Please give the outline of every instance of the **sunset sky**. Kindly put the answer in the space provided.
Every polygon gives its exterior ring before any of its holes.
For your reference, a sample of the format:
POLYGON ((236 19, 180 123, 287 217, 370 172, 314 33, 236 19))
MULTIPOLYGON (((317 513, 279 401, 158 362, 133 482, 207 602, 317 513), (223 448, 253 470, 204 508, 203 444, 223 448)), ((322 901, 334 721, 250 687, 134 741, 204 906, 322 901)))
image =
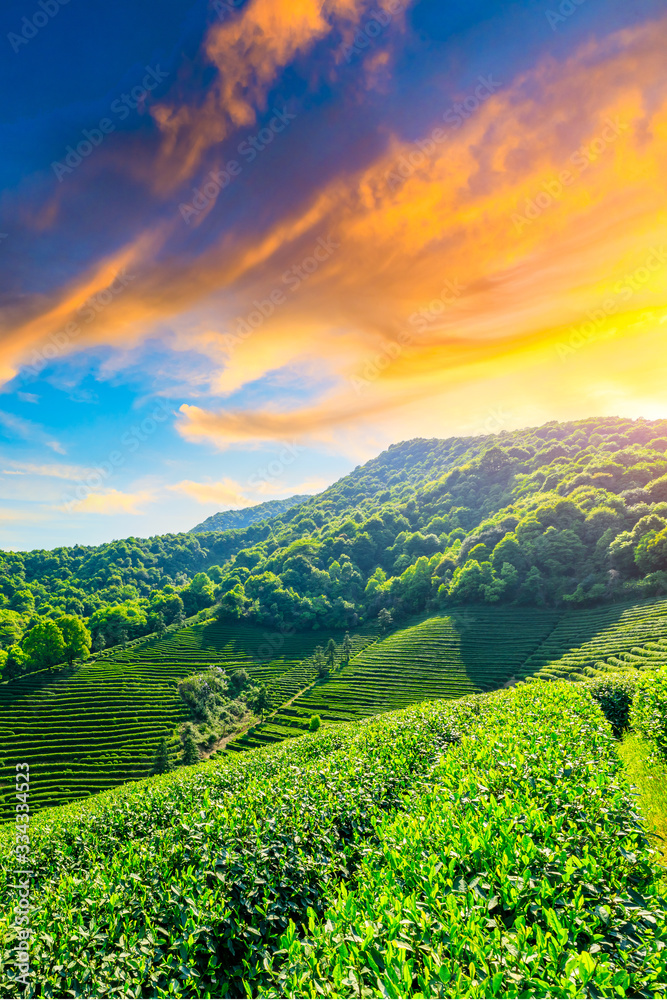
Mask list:
POLYGON ((6 0, 0 13, 0 140, 0 548, 27 549, 185 530, 218 510, 321 489, 394 442, 414 437, 473 435, 592 415, 667 417, 667 11, 663 0, 517 0, 513 3, 378 0, 159 0, 151 4, 128 0, 6 0))

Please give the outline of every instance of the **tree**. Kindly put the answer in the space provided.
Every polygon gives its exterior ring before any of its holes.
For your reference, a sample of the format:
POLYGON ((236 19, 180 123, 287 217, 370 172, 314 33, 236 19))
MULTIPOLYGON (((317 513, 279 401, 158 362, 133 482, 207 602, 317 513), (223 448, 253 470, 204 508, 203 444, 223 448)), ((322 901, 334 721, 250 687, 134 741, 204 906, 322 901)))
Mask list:
POLYGON ((185 766, 191 766, 200 762, 201 756, 194 736, 194 732, 192 726, 188 725, 184 731, 182 763, 185 766))
POLYGON ((106 638, 103 632, 98 632, 94 638, 91 647, 94 652, 98 652, 106 648, 106 638))
POLYGON ((321 725, 321 720, 319 715, 313 715, 310 719, 309 724, 308 731, 312 733, 317 731, 321 725))
POLYGON ((11 598, 9 608, 21 614, 29 616, 33 614, 35 609, 35 600, 32 592, 27 588, 16 591, 11 598))
POLYGON ((31 666, 51 668, 57 664, 62 663, 65 657, 65 646, 62 633, 54 621, 45 621, 34 626, 24 638, 22 645, 31 666))
POLYGON ((342 661, 345 665, 349 664, 350 659, 352 654, 352 645, 350 637, 349 632, 346 632, 343 642, 342 651, 342 661))
POLYGON ((313 657, 314 664, 317 670, 318 675, 320 678, 324 677, 328 674, 329 669, 323 647, 321 646, 317 646, 314 652, 313 657))
POLYGON ((155 774, 164 774, 171 770, 171 763, 169 757, 168 747, 166 738, 163 737, 159 742, 154 761, 152 773, 155 774))
POLYGON ((20 645, 14 644, 7 650, 4 668, 5 677, 14 677, 19 675, 24 672, 28 661, 28 657, 20 645))
POLYGON ((164 635, 166 631, 166 624, 162 612, 158 611, 152 611, 147 617, 147 626, 151 632, 153 632, 160 636, 164 635))
POLYGON ((5 609, 0 610, 0 648, 7 649, 11 646, 20 641, 24 630, 24 619, 18 612, 5 609))
POLYGON ((393 623, 393 618, 390 611, 383 607, 378 614, 378 622, 382 632, 387 632, 391 627, 393 623))
POLYGON ((336 648, 336 644, 332 637, 330 638, 327 645, 326 650, 326 655, 327 663, 330 669, 333 669, 335 665, 336 648))
POLYGON ((250 690, 247 696, 247 703, 251 710, 262 715, 270 706, 268 691, 265 685, 261 685, 250 690))
POLYGON ((64 615, 57 619, 55 623, 62 635, 64 646, 64 655, 70 665, 74 659, 87 659, 90 654, 91 644, 91 634, 79 617, 72 615, 64 615))

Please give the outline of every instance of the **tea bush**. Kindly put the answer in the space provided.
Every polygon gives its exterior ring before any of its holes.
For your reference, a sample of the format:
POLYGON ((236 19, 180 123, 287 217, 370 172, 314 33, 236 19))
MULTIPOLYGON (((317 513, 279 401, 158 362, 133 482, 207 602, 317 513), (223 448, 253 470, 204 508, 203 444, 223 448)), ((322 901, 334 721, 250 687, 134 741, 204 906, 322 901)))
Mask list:
POLYGON ((649 743, 660 756, 667 758, 667 667, 658 671, 644 675, 639 681, 630 716, 630 722, 636 734, 649 743))
MULTIPOLYGON (((598 707, 580 685, 540 682, 492 694, 423 705, 351 725, 330 727, 287 743, 177 771, 36 816, 31 824, 32 904, 34 995, 41 997, 502 997, 661 996, 667 979, 667 916, 656 889, 657 869, 638 822, 610 728, 598 707)), ((17 941, 10 911, 14 896, 13 829, 0 830, 0 892, 10 905, 0 916, 0 994, 15 996, 11 960, 17 941)))
POLYGON ((615 736, 619 736, 628 728, 631 705, 635 694, 638 679, 636 675, 629 672, 625 673, 618 672, 600 676, 586 683, 587 688, 593 698, 600 706, 606 718, 611 725, 615 736))

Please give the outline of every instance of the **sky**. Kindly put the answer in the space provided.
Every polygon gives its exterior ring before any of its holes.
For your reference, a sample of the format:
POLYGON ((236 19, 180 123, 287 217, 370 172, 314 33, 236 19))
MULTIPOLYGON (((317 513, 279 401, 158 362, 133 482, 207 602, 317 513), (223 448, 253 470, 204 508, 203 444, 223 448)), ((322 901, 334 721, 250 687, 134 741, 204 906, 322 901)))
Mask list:
POLYGON ((187 530, 212 513, 299 493, 317 493, 394 442, 412 438, 478 435, 587 416, 667 417, 667 73, 667 11, 663 0, 518 0, 514 3, 368 0, 116 0, 5 0, 0 13, 0 406, 0 548, 23 550, 187 530))

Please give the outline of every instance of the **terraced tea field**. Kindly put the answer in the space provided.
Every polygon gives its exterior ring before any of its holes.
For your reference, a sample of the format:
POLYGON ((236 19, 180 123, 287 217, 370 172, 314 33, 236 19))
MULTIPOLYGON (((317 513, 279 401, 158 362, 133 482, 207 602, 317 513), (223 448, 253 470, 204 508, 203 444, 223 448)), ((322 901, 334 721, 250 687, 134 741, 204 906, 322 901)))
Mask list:
POLYGON ((631 668, 641 669, 667 664, 667 600, 656 600, 635 604, 622 604, 567 613, 561 617, 558 625, 532 656, 528 657, 520 673, 520 677, 535 676, 550 678, 576 678, 631 668))
POLYGON ((303 733, 314 713, 327 722, 344 722, 398 709, 425 699, 452 698, 488 690, 536 676, 548 678, 588 676, 605 671, 667 663, 667 601, 654 600, 637 605, 623 604, 571 612, 561 612, 535 609, 467 607, 452 610, 448 615, 433 617, 397 631, 355 656, 348 667, 317 684, 248 735, 229 744, 228 751, 247 749, 303 733))
MULTIPOLYGON (((230 742, 223 753, 238 752, 300 735, 316 713, 326 723, 350 721, 401 708, 426 699, 451 699, 536 676, 576 678, 628 667, 645 667, 667 662, 667 600, 565 612, 517 608, 469 607, 414 621, 379 640, 373 626, 354 634, 351 663, 319 682, 312 659, 315 646, 326 643, 328 634, 279 635, 236 623, 203 622, 53 675, 41 672, 0 687, 0 782, 5 796, 17 762, 29 762, 33 809, 64 803, 112 786, 148 775, 159 739, 172 736, 186 716, 176 688, 178 679, 213 663, 231 672, 243 666, 256 681, 267 684, 273 715, 243 736, 230 742)), ((8 816, 4 798, 0 802, 0 819, 8 816)), ((343 635, 333 636, 340 645, 343 635)))
POLYGON ((523 610, 507 609, 460 608, 445 616, 433 617, 397 631, 362 650, 344 667, 299 696, 287 707, 249 734, 228 744, 227 751, 247 749, 300 734, 306 729, 311 716, 317 714, 326 722, 350 721, 402 708, 427 699, 450 699, 499 687, 516 678, 524 661, 553 629, 559 617, 557 612, 547 611, 527 613, 523 610))
MULTIPOLYGON (((32 809, 63 803, 149 774, 157 745, 162 736, 172 737, 177 726, 188 717, 177 691, 177 680, 211 664, 222 665, 229 673, 243 666, 255 680, 267 684, 272 704, 282 705, 311 682, 315 673, 311 658, 315 646, 323 642, 320 633, 288 636, 274 635, 243 625, 209 622, 185 628, 112 655, 93 659, 81 666, 54 674, 42 672, 0 686, 0 820, 8 817, 5 797, 19 761, 30 764, 32 809)), ((372 632, 354 638, 357 650, 373 639, 372 632)))

